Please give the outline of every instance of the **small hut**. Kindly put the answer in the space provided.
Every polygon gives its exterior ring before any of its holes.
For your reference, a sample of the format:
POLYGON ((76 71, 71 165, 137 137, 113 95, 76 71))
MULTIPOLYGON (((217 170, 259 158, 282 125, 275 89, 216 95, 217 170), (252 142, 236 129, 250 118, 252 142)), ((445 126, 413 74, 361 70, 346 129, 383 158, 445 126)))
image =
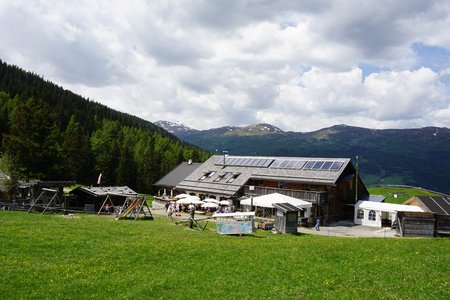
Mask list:
POLYGON ((275 227, 278 233, 297 233, 298 221, 298 213, 301 209, 291 204, 287 203, 274 203, 273 205, 276 210, 275 227))
POLYGON ((398 212, 397 215, 398 224, 397 228, 397 232, 400 236, 405 237, 435 237, 435 217, 432 213, 424 212, 398 212))

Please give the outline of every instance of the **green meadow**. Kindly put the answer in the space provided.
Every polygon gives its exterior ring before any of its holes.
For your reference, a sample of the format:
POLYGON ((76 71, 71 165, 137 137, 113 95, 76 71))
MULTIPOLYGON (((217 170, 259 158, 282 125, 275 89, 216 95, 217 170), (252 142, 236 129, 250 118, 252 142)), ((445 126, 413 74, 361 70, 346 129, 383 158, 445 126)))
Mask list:
POLYGON ((162 216, 155 216, 155 220, 116 221, 110 216, 86 215, 82 214, 69 218, 58 215, 44 215, 0 211, 0 295, 2 299, 44 298, 63 299, 96 298, 100 299, 123 298, 152 299, 306 299, 310 298, 347 299, 450 299, 450 239, 364 238, 344 238, 307 235, 278 235, 259 230, 254 236, 223 236, 215 233, 213 223, 209 223, 204 232, 189 230, 183 225, 175 225, 162 216))
POLYGON ((382 195, 386 196, 385 202, 389 203, 402 204, 409 199, 415 196, 439 196, 439 194, 433 193, 419 188, 397 187, 391 187, 386 186, 382 187, 372 187, 368 188, 369 193, 375 195, 382 195))

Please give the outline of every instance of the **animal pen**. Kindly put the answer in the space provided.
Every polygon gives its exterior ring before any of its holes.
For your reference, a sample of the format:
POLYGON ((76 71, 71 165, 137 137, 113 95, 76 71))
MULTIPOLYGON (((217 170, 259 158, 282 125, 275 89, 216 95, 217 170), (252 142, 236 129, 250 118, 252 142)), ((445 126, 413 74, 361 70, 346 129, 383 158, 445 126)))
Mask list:
POLYGON ((54 210, 57 209, 61 209, 62 207, 62 202, 58 194, 58 190, 53 189, 43 188, 41 193, 40 194, 36 199, 37 200, 32 201, 30 206, 27 212, 29 212, 34 208, 39 208, 37 207, 43 208, 42 214, 44 214, 49 208, 54 210))
POLYGON ((38 181, 38 182, 23 184, 19 185, 16 189, 15 198, 16 203, 21 205, 25 211, 29 212, 34 211, 38 211, 43 214, 49 211, 61 211, 66 213, 68 210, 68 204, 67 199, 64 195, 63 191, 63 187, 74 183, 70 181, 38 181))

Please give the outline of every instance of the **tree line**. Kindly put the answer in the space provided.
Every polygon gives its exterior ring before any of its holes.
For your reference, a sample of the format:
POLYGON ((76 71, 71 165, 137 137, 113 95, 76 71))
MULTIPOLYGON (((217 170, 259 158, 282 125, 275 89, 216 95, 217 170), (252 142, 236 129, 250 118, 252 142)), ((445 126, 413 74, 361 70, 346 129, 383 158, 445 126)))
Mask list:
POLYGON ((98 174, 102 174, 101 185, 126 185, 140 192, 149 193, 154 191, 154 183, 181 162, 190 159, 197 162, 205 161, 211 154, 199 148, 182 142, 169 133, 149 122, 127 114, 119 112, 84 98, 51 83, 36 75, 7 64, 0 60, 0 151, 2 158, 6 161, 12 181, 36 179, 43 180, 72 180, 88 185, 96 183, 98 174))

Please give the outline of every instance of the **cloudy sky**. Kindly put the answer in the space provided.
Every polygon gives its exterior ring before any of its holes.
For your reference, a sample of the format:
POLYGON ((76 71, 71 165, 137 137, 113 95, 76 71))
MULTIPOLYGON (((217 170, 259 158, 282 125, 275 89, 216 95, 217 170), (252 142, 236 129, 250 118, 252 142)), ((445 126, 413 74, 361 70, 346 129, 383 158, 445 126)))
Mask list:
POLYGON ((244 125, 267 122, 286 130, 308 131, 339 124, 376 128, 406 128, 430 126, 450 126, 450 2, 422 0, 308 1, 231 0, 101 1, 0 0, 0 59, 38 74, 85 97, 153 122, 159 120, 179 121, 198 130, 229 125, 244 125))

